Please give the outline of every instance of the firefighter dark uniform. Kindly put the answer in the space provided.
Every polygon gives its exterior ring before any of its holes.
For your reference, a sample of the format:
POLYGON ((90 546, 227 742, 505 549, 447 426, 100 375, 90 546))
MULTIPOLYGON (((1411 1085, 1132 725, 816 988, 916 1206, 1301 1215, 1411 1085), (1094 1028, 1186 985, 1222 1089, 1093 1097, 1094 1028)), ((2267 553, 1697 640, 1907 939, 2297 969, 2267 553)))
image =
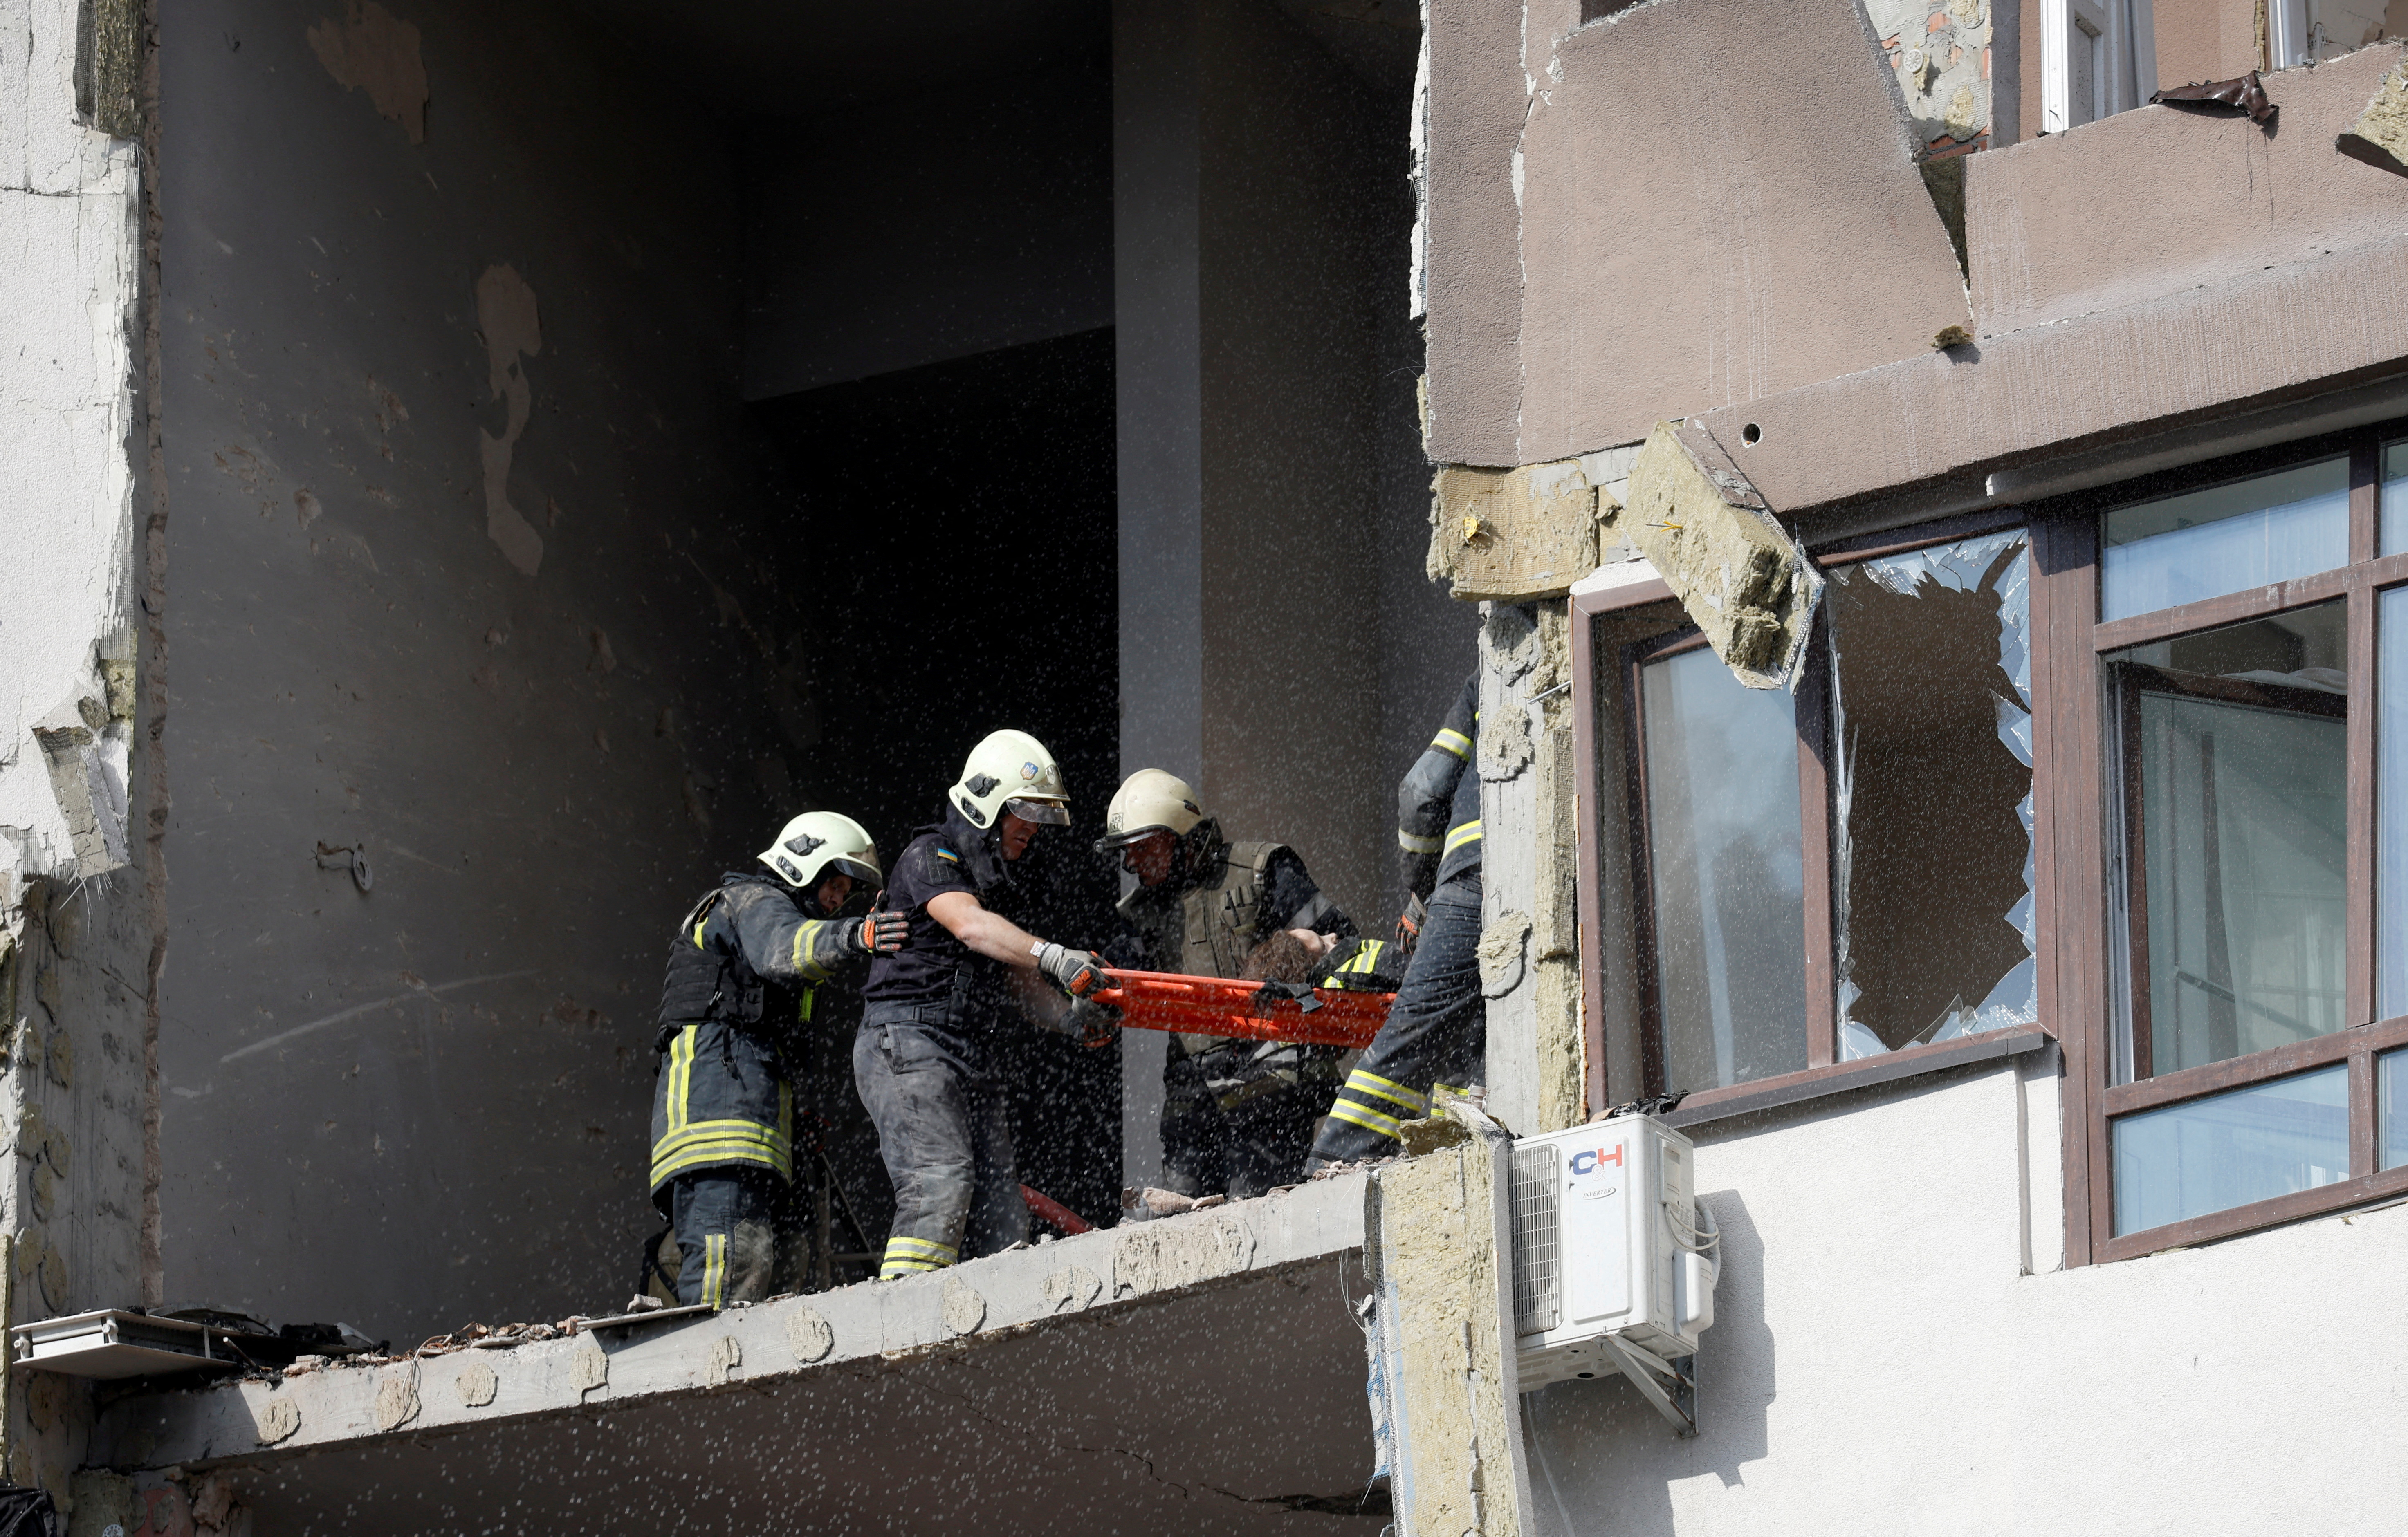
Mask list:
MULTIPOLYGON (((1185 1034, 1173 1034, 1167 1046, 1161 1131, 1167 1187, 1184 1194, 1251 1197, 1299 1179, 1314 1131, 1336 1088, 1343 1048, 1185 1034)), ((1304 929, 1354 939, 1356 926, 1313 883, 1301 858, 1285 845, 1262 842, 1224 843, 1209 817, 1182 835, 1179 867, 1162 884, 1130 890, 1119 906, 1141 969, 1237 978, 1255 943, 1284 929, 1304 929)))
POLYGON ((652 1104, 651 1188, 653 1203, 676 1228, 682 1262, 676 1288, 681 1302, 718 1305, 769 1297, 776 1251, 772 1209, 794 1171, 794 1089, 787 1062, 798 1060, 796 1032, 809 1027, 818 988, 866 959, 855 939, 862 920, 807 918, 785 885, 764 873, 730 874, 686 916, 671 946, 655 1041, 660 1065, 652 1104))
POLYGON ((1478 774, 1471 768, 1476 752, 1477 674, 1465 684, 1440 729, 1399 785, 1399 847, 1406 889, 1427 904, 1427 914, 1387 1019, 1338 1093, 1313 1141, 1310 1167, 1386 1156, 1397 1151, 1400 1122, 1427 1115, 1432 1084, 1460 1086, 1484 1075, 1485 1018, 1477 959, 1482 901, 1482 835, 1478 774))
POLYGON ((1398 954, 1398 946, 1390 942, 1358 937, 1339 942, 1320 962, 1312 985, 1319 989, 1366 992, 1395 992, 1401 986, 1404 958, 1398 954))
POLYGON ((1025 1236, 1026 1216, 1012 1144, 1008 1087, 1000 1080, 996 1032, 1011 1015, 1002 989, 1003 964, 973 952, 925 910, 928 899, 949 890, 967 891, 992 907, 1011 886, 1010 870, 996 847, 995 833, 972 827, 957 809, 950 809, 942 822, 919 829, 896 862, 885 899, 908 922, 902 949, 873 961, 854 1046, 854 1082, 879 1131, 882 1156, 894 1187, 897 1205, 880 1272, 884 1280, 1005 1249, 1025 1236))

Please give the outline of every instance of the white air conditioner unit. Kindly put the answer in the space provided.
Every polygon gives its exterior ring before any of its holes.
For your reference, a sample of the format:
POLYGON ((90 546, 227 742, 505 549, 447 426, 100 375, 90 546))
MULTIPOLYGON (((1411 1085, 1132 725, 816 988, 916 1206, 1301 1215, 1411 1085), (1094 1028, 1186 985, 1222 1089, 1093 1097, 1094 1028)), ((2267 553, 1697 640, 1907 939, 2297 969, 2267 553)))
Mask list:
POLYGON ((1695 1200, 1693 1143, 1652 1117, 1629 1115, 1516 1141, 1512 1151, 1511 1220, 1518 1384, 1523 1391, 1570 1378, 1628 1375, 1677 1424, 1694 1428, 1694 1401, 1681 1402, 1695 1377, 1677 1364, 1696 1353, 1698 1334, 1712 1323, 1718 1245, 1711 1216, 1695 1200))

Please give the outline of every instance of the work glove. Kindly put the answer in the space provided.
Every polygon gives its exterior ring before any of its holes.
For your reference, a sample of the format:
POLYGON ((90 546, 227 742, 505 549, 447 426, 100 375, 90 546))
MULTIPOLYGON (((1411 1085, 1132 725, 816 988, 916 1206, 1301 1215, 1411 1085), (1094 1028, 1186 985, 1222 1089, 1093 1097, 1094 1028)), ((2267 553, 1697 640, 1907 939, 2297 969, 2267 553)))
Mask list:
POLYGON ((1091 997, 1079 997, 1073 999, 1064 1017, 1064 1032, 1074 1036, 1084 1046, 1092 1048, 1108 1045, 1117 1036, 1122 1011, 1091 997))
POLYGON ((1423 925, 1427 917, 1427 909, 1418 895, 1409 896, 1408 904, 1397 922, 1396 943, 1401 956, 1410 956, 1417 944, 1423 925))
POLYGON ((853 944, 868 954, 892 954, 900 948, 906 937, 908 919, 901 912, 873 911, 856 921, 853 934, 853 944))
POLYGON ((1084 998, 1087 994, 1109 986, 1104 958, 1091 951, 1071 949, 1050 942, 1037 941, 1030 948, 1039 969, 1073 998, 1084 998))

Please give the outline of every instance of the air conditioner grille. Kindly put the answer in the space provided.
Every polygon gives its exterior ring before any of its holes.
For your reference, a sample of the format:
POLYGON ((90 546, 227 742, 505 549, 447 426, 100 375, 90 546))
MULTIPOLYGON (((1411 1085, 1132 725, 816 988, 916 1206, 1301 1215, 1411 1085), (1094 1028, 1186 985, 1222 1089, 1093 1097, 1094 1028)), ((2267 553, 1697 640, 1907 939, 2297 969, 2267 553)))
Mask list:
POLYGON ((1513 1298, 1517 1336, 1541 1332, 1557 1327, 1561 1313, 1559 1153, 1554 1144, 1517 1146, 1512 1150, 1511 1201, 1512 1232, 1513 1298))

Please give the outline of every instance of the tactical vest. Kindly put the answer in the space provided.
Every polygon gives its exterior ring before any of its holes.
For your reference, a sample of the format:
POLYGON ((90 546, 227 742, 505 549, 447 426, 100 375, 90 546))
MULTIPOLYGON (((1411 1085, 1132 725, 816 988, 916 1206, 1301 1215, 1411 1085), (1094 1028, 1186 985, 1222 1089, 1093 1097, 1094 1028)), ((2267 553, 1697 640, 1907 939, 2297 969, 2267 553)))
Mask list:
POLYGON ((687 1024, 716 1019, 752 1034, 776 1034, 763 1030, 765 1020, 774 1019, 779 1027, 810 1017, 811 995, 768 983, 754 971, 736 946, 724 953, 704 946, 702 934, 710 916, 732 886, 747 880, 773 886, 767 879, 747 875, 732 878, 701 899, 681 923, 671 946, 656 1022, 655 1051, 665 1051, 675 1035, 687 1024))
POLYGON ((1238 977, 1253 946, 1264 936, 1257 932, 1261 903, 1268 888, 1271 860, 1286 847, 1263 841, 1222 845, 1202 877, 1174 893, 1159 889, 1140 888, 1123 900, 1122 911, 1146 938, 1148 966, 1186 975, 1225 977, 1238 977))

